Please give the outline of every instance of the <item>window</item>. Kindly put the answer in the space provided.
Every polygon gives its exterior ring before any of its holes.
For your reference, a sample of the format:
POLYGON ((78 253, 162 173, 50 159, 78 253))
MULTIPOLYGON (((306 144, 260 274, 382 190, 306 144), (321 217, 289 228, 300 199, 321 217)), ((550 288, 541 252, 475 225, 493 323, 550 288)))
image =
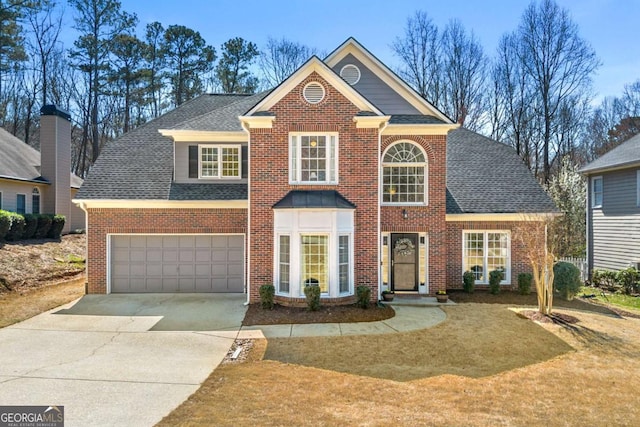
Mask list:
POLYGON ((286 235, 281 235, 279 238, 279 269, 278 292, 283 293, 289 293, 290 289, 290 236, 286 235))
POLYGON ((349 235, 339 235, 339 249, 338 253, 339 269, 339 293, 345 293, 349 292, 350 288, 350 264, 349 259, 350 255, 349 246, 349 235))
POLYGON ((333 134, 322 134, 318 135, 300 134, 294 134, 290 136, 290 183, 304 183, 308 184, 315 183, 337 183, 337 135, 333 134))
POLYGON ((420 147, 410 142, 400 142, 389 147, 383 157, 383 203, 391 203, 422 204, 426 203, 426 172, 427 168, 425 155, 420 147))
POLYGON ((474 273, 477 284, 488 284, 489 272, 496 270, 503 270, 504 274, 503 284, 510 283, 510 237, 509 232, 503 231, 469 231, 463 233, 463 271, 470 271, 474 273))
POLYGON ((35 214, 39 214, 40 212, 40 193, 38 189, 39 188, 34 188, 32 192, 32 213, 35 214))
POLYGON ((241 146, 227 146, 199 145, 199 178, 212 178, 237 179, 241 178, 241 146))
POLYGON ((603 180, 601 176, 597 177, 593 177, 591 182, 592 186, 592 207, 597 208, 602 207, 603 199, 603 180))
POLYGON ((3 206, 2 197, 2 192, 0 192, 0 209, 1 211, 3 207, 1 206, 3 206))
POLYGON ((16 205, 16 213, 25 215, 26 211, 26 195, 24 194, 17 194, 16 205))
MULTIPOLYGON (((322 293, 328 293, 329 291, 328 251, 327 236, 317 235, 301 235, 301 252, 302 258, 301 267, 301 281, 304 286, 309 285, 319 285, 322 293)), ((303 293, 303 288, 300 293, 303 293)))

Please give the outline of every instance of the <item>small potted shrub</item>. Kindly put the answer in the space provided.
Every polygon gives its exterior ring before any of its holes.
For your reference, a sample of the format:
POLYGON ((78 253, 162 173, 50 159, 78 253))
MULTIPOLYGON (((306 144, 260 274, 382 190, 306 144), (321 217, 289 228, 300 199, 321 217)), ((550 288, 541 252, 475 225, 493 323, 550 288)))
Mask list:
POLYGON ((389 289, 386 289, 382 291, 382 296, 384 301, 386 301, 390 302, 394 300, 395 292, 389 289))
POLYGON ((438 290, 435 295, 438 303, 447 303, 448 299, 448 295, 445 290, 438 290))
POLYGON ((464 292, 468 293, 472 293, 474 292, 475 280, 475 276, 473 272, 471 271, 465 271, 463 275, 463 286, 464 292))

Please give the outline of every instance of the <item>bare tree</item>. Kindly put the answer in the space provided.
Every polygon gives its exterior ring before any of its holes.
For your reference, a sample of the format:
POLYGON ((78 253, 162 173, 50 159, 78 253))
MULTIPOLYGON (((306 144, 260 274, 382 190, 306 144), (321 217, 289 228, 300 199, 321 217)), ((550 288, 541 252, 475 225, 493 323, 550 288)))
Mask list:
POLYGON ((441 58, 442 45, 438 28, 428 16, 426 12, 418 11, 407 19, 403 37, 398 37, 391 45, 393 52, 400 58, 402 65, 398 74, 421 95, 437 106, 440 104, 443 87, 443 78, 441 58))
POLYGON ((452 20, 446 27, 442 37, 443 66, 445 81, 443 91, 444 99, 442 103, 444 111, 455 121, 472 130, 477 130, 482 127, 482 118, 485 114, 485 84, 488 60, 483 51, 481 44, 475 37, 473 33, 468 34, 459 20, 452 20))
POLYGON ((312 55, 317 54, 315 50, 305 45, 282 38, 278 40, 269 36, 265 48, 261 52, 259 58, 259 65, 261 70, 267 87, 275 87, 287 78, 309 59, 312 55))
POLYGON ((524 68, 533 95, 537 97, 536 112, 542 119, 541 139, 543 147, 542 159, 543 163, 542 177, 545 183, 549 181, 551 174, 552 139, 558 128, 558 124, 563 109, 572 102, 580 102, 591 97, 591 77, 600 64, 591 46, 579 36, 578 27, 571 19, 567 10, 561 8, 552 0, 541 0, 539 4, 533 3, 525 10, 515 36, 518 41, 517 55, 524 68))

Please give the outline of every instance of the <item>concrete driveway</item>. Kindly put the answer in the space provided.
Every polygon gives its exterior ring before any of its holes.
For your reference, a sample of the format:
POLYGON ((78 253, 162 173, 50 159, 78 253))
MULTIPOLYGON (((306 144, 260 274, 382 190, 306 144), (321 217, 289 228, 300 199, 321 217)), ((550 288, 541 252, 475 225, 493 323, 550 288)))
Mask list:
POLYGON ((161 294, 139 295, 91 295, 28 320, 0 330, 0 405, 64 405, 66 426, 91 426, 121 425, 152 426, 191 395, 223 359, 238 334, 246 309, 243 305, 246 296, 239 294, 196 294, 178 295, 161 294))

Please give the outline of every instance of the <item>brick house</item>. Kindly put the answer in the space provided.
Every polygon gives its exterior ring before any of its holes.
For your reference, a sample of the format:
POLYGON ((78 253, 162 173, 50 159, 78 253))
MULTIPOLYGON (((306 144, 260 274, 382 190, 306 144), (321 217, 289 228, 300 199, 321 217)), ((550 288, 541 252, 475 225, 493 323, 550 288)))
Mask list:
POLYGON ((274 90, 254 95, 203 95, 111 142, 102 153, 74 201, 88 212, 88 292, 93 293, 128 292, 246 292, 248 301, 259 301, 259 285, 274 283, 279 302, 300 303, 306 283, 319 283, 325 303, 351 303, 357 285, 370 285, 375 300, 386 287, 399 292, 433 294, 438 290, 460 287, 464 270, 474 270, 478 285, 488 284, 488 271, 501 268, 505 273, 504 287, 514 286, 518 273, 529 270, 523 251, 510 230, 528 214, 550 214, 557 209, 510 147, 460 127, 425 100, 355 40, 350 38, 324 60, 314 56, 274 90))

